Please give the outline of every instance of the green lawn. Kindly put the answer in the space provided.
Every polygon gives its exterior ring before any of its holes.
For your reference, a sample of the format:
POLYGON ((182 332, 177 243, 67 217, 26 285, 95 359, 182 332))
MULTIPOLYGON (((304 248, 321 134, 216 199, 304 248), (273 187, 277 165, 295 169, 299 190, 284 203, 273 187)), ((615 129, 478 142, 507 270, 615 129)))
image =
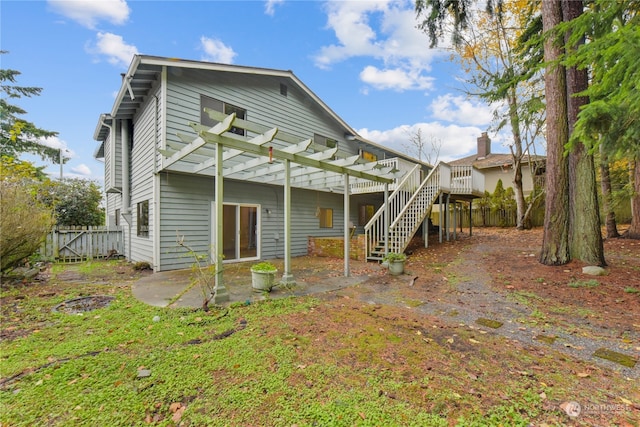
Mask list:
MULTIPOLYGON (((0 425, 5 426, 131 426, 135 425, 238 426, 459 426, 564 424, 571 421, 558 405, 569 399, 611 404, 611 396, 630 396, 633 384, 621 377, 550 351, 544 353, 466 325, 451 326, 403 308, 367 304, 338 293, 323 299, 294 297, 204 311, 150 307, 133 299, 127 284, 55 283, 49 286, 3 287, 2 330, 15 335, 1 341, 0 425), (86 294, 108 294, 116 297, 109 306, 78 315, 50 311, 55 305, 67 299, 86 294), (150 370, 150 376, 138 377, 141 370, 150 370)), ((614 414, 617 421, 631 422, 638 412, 629 410, 614 414)))

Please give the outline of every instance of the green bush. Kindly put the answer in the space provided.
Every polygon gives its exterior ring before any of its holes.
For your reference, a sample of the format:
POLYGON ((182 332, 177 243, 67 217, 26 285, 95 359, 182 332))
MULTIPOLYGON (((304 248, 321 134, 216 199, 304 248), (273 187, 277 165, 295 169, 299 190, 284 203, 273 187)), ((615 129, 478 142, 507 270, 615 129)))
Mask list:
POLYGON ((32 178, 35 168, 30 169, 28 164, 3 157, 0 165, 2 173, 0 177, 0 271, 4 272, 20 265, 22 261, 36 253, 54 224, 53 210, 39 201, 37 197, 37 189, 41 182, 32 178))

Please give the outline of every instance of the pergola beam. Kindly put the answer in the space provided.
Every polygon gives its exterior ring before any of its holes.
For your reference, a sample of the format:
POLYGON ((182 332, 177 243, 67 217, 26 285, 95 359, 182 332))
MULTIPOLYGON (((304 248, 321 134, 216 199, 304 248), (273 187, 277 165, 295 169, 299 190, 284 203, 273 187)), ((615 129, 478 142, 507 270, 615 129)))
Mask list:
MULTIPOLYGON (((261 156, 230 168, 225 169, 225 175, 233 175, 237 173, 244 172, 251 168, 259 166, 268 163, 270 158, 261 156)), ((284 148, 283 151, 292 153, 305 151, 312 142, 309 138, 296 144, 284 148)), ((271 165, 268 167, 262 169, 271 169, 264 173, 272 173, 278 171, 284 170, 284 165, 280 164, 275 165, 271 165)), ((251 175, 254 176, 259 176, 257 175, 251 175)))
POLYGON ((328 162, 314 159, 304 155, 293 153, 289 153, 283 150, 271 147, 257 146, 247 141, 236 140, 212 133, 208 132, 202 132, 201 137, 207 142, 214 143, 218 143, 233 149, 238 149, 251 154, 268 157, 270 156, 270 149, 272 158, 285 160, 285 159, 303 166, 308 166, 341 174, 347 173, 348 175, 373 181, 383 183, 390 183, 394 180, 390 178, 385 178, 375 174, 354 170, 347 167, 334 165, 328 162))
MULTIPOLYGON (((249 140, 248 142, 260 146, 272 141, 279 130, 276 128, 272 128, 266 132, 255 137, 249 140)), ((210 158, 197 165, 193 169, 194 173, 200 172, 202 170, 206 169, 215 165, 215 158, 210 158)), ((237 150, 228 150, 223 154, 226 154, 231 151, 234 157, 243 153, 241 150, 237 150)), ((223 162, 229 158, 229 156, 226 157, 223 155, 223 162)))
MULTIPOLYGON (((163 166, 168 167, 204 146, 208 142, 200 136, 193 141, 175 153, 164 162, 163 166)), ((230 129, 235 119, 235 113, 230 114, 224 120, 212 127, 207 133, 209 135, 217 134, 218 135, 223 133, 230 129)))

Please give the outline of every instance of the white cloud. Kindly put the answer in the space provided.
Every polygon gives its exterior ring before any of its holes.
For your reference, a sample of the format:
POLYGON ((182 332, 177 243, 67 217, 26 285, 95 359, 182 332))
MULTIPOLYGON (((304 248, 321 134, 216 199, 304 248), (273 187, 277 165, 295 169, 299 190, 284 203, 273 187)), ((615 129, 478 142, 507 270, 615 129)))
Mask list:
POLYGON ((284 3, 284 0, 267 0, 265 3, 265 14, 272 16, 275 14, 275 9, 276 5, 280 5, 284 3))
POLYGON ((381 62, 382 66, 368 65, 361 73, 362 80, 377 89, 394 89, 398 90, 415 89, 423 90, 430 87, 431 79, 424 74, 431 70, 431 61, 442 54, 442 50, 428 49, 428 38, 416 26, 413 3, 407 0, 399 1, 331 1, 326 3, 327 17, 327 27, 334 31, 338 43, 322 47, 314 58, 316 66, 327 69, 333 64, 354 57, 368 57, 381 62))
POLYGON ((493 120, 493 110, 495 110, 495 106, 489 106, 481 102, 470 100, 463 96, 455 96, 451 94, 439 96, 428 106, 432 112, 432 116, 437 119, 449 122, 453 122, 477 126, 484 125, 488 125, 493 120))
POLYGON ((46 138, 41 138, 38 142, 43 145, 49 147, 56 149, 61 149, 64 157, 68 159, 76 157, 76 153, 68 147, 67 143, 63 140, 62 140, 57 137, 50 137, 46 138))
POLYGON ((360 135, 376 143, 417 158, 410 139, 420 129, 423 140, 427 141, 425 150, 429 151, 431 138, 441 142, 441 146, 438 160, 449 161, 473 154, 477 147, 477 139, 483 131, 479 128, 472 126, 444 125, 437 122, 419 123, 411 125, 403 125, 387 130, 375 130, 363 129, 357 130, 360 135))
POLYGON ((431 77, 423 76, 414 70, 390 69, 381 70, 373 66, 366 66, 360 74, 360 79, 364 82, 380 90, 390 89, 398 91, 410 90, 414 89, 427 90, 432 88, 434 79, 431 77))
POLYGON ((87 51, 94 54, 106 56, 108 62, 114 65, 127 67, 130 63, 134 55, 138 53, 137 48, 124 42, 122 36, 110 33, 98 32, 96 36, 96 40, 95 45, 87 47, 87 51))
POLYGON ((201 59, 205 61, 215 62, 219 63, 232 64, 234 58, 237 54, 232 48, 226 45, 221 40, 209 38, 202 36, 200 40, 201 47, 204 51, 204 54, 201 59))
POLYGON ((86 165, 85 164, 81 164, 79 165, 71 168, 71 170, 74 174, 85 176, 83 177, 91 176, 91 172, 90 168, 86 165))
POLYGON ((130 10, 125 0, 49 0, 48 3, 55 11, 73 20, 90 29, 94 29, 99 21, 104 20, 113 24, 122 25, 129 19, 130 10))

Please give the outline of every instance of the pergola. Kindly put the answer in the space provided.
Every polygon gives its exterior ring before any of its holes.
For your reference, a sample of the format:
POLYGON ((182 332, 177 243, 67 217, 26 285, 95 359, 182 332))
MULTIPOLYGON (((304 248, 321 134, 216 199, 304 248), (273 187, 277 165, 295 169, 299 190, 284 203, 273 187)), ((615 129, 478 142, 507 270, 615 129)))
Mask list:
POLYGON ((344 194, 344 277, 350 276, 349 258, 350 248, 349 198, 352 185, 367 182, 377 185, 384 184, 385 206, 388 200, 388 185, 401 175, 398 169, 375 162, 362 162, 359 155, 337 158, 338 147, 330 148, 314 144, 312 139, 306 139, 269 127, 237 118, 235 114, 226 115, 213 110, 205 109, 206 113, 219 123, 210 128, 196 123, 189 123, 198 136, 178 134, 183 143, 167 142, 167 148, 159 150, 163 157, 161 169, 214 176, 215 180, 215 212, 214 217, 215 241, 213 247, 216 266, 216 286, 218 290, 224 289, 222 277, 223 215, 224 178, 283 186, 284 196, 284 268, 282 283, 295 283, 291 268, 291 188, 295 187, 344 194), (247 137, 233 133, 234 129, 244 129, 247 137))

